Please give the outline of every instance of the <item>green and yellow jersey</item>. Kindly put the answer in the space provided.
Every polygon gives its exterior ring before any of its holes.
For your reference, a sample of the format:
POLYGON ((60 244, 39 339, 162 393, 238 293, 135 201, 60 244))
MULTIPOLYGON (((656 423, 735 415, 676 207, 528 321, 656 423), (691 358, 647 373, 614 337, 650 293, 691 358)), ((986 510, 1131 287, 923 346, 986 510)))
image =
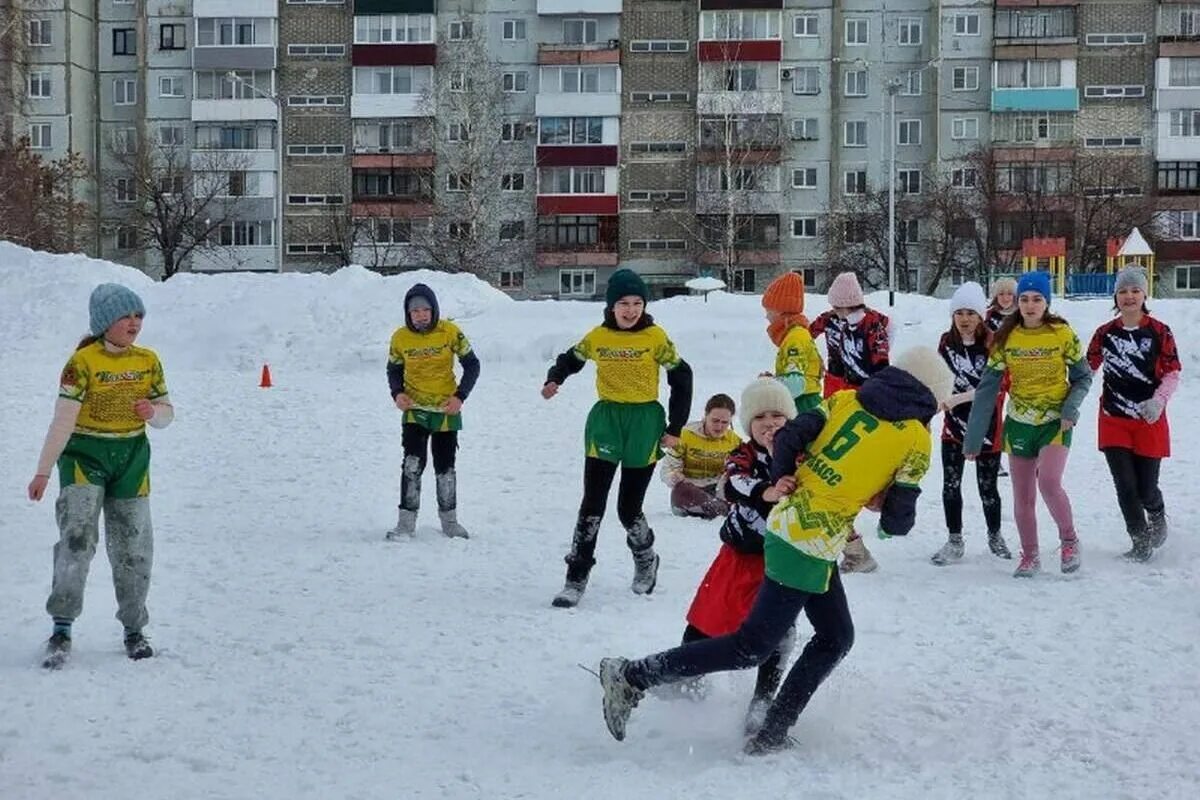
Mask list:
POLYGON ((81 403, 81 407, 75 428, 76 433, 100 437, 121 438, 136 436, 144 433, 145 423, 134 411, 135 401, 142 399, 155 400, 168 394, 162 367, 157 355, 152 350, 134 345, 119 353, 111 352, 106 349, 102 339, 78 349, 71 357, 61 373, 59 397, 81 403))
POLYGON ((724 473, 725 460, 729 453, 740 445, 742 440, 732 428, 728 429, 719 437, 705 436, 702 431, 703 422, 687 426, 681 431, 679 444, 669 453, 673 463, 677 462, 681 476, 692 481, 714 481, 724 473))
POLYGON ((1068 324, 1047 324, 1036 328, 1016 327, 1003 345, 994 349, 988 360, 988 369, 1001 373, 1008 371, 1011 382, 1008 396, 1007 417, 1029 425, 1040 425, 1060 419, 1063 405, 1070 391, 1068 376, 1071 367, 1083 361, 1084 353, 1080 340, 1068 324))
POLYGON ((460 329, 452 322, 441 320, 429 330, 418 333, 406 327, 400 327, 392 334, 389 351, 389 362, 403 367, 404 391, 412 400, 416 408, 440 412, 443 406, 458 388, 453 366, 455 357, 462 357, 471 352, 470 343, 460 329))
POLYGON ((794 398, 800 397, 804 395, 821 393, 824 367, 818 350, 809 330, 796 324, 788 330, 778 349, 775 364, 775 376, 786 385, 794 398))
POLYGON ((600 400, 618 403, 638 404, 658 401, 661 366, 671 370, 681 362, 674 345, 660 326, 651 325, 639 330, 623 331, 597 325, 572 350, 580 361, 593 360, 596 365, 596 388, 600 400))

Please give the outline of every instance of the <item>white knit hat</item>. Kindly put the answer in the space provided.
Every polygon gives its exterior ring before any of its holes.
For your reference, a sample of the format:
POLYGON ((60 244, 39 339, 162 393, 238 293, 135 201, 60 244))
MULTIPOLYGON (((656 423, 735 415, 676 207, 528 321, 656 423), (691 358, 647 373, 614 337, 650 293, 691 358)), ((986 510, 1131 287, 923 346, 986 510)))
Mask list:
POLYGON ((795 403, 788 388, 779 380, 769 377, 760 377, 747 386, 743 391, 738 411, 746 435, 751 437, 750 424, 755 417, 767 411, 777 411, 790 420, 796 416, 795 403))
POLYGON ((958 287, 951 298, 950 310, 952 314, 960 310, 968 310, 973 311, 981 317, 986 315, 988 302, 981 284, 969 280, 958 287))
POLYGON ((954 379, 951 371, 937 351, 927 346, 914 346, 903 353, 890 364, 908 373, 925 386, 932 393, 935 400, 939 405, 947 400, 953 392, 954 379))

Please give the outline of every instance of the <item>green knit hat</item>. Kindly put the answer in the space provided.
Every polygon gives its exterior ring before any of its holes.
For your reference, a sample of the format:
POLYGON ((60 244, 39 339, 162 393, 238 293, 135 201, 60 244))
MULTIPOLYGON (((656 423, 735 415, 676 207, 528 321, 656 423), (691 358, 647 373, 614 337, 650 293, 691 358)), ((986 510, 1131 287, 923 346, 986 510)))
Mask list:
POLYGON ((614 272, 608 281, 606 293, 606 308, 611 309, 620 298, 631 295, 641 296, 644 302, 649 302, 649 291, 641 276, 629 268, 623 268, 614 272))

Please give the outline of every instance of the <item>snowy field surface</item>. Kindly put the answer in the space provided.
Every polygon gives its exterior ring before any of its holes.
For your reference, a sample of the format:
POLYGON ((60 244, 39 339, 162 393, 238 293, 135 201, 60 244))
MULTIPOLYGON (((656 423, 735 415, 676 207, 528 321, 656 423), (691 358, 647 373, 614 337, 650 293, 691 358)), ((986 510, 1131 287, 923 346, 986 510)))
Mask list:
MULTIPOLYGON (((753 673, 715 675, 705 702, 646 700, 635 712, 624 744, 611 740, 601 718, 599 684, 576 664, 593 666, 605 655, 638 656, 677 643, 692 593, 719 545, 716 524, 671 517, 665 486, 655 479, 646 506, 662 558, 658 587, 648 598, 629 592, 632 565, 614 509, 605 517, 591 586, 575 611, 551 609, 581 492, 583 421, 595 397, 590 366, 548 403, 537 395, 549 362, 601 318, 600 303, 516 302, 470 277, 419 273, 386 279, 355 267, 330 275, 181 275, 162 285, 126 268, 76 257, 47 257, 0 243, 0 331, 6 387, 0 407, 0 799, 57 798, 460 798, 513 799, 891 798, 1200 798, 1200 542, 1194 529, 1200 464, 1198 302, 1157 301, 1152 308, 1178 335, 1186 376, 1170 410, 1177 455, 1164 465, 1162 484, 1174 525, 1169 543, 1145 566, 1119 560, 1127 542, 1106 467, 1095 447, 1098 382, 1086 404, 1066 476, 1082 543, 1083 569, 1069 578, 1058 573, 1053 524, 1041 508, 1043 552, 1050 568, 1032 582, 1011 579, 1014 563, 989 556, 972 478, 966 484, 967 559, 939 570, 927 559, 944 542, 938 458, 924 484, 917 529, 909 537, 871 545, 882 571, 846 579, 858 641, 793 729, 799 748, 759 761, 741 755, 740 727, 753 673), (69 666, 50 675, 39 668, 55 529, 52 498, 35 505, 24 497, 55 397, 58 373, 86 324, 86 298, 95 284, 116 279, 142 293, 149 310, 140 343, 160 352, 177 412, 175 425, 153 433, 156 552, 148 632, 161 655, 136 664, 123 656, 106 557, 97 555, 69 666), (400 417, 388 398, 384 368, 388 338, 402 319, 402 295, 416 279, 430 283, 480 354, 483 376, 467 404, 459 458, 460 516, 473 538, 449 541, 438 533, 430 477, 415 541, 386 543, 398 496, 400 417), (258 389, 261 364, 270 363, 276 387, 258 389)), ((733 394, 774 361, 757 298, 716 294, 650 305, 697 375, 693 419, 716 390, 733 394)), ((950 320, 944 301, 901 295, 895 308, 900 346, 935 342, 950 320)), ((1085 339, 1109 314, 1109 302, 1054 302, 1085 339)), ((1016 549, 1007 481, 1003 480, 1007 540, 1016 549)), ((824 297, 809 296, 810 314, 825 309, 824 297)))

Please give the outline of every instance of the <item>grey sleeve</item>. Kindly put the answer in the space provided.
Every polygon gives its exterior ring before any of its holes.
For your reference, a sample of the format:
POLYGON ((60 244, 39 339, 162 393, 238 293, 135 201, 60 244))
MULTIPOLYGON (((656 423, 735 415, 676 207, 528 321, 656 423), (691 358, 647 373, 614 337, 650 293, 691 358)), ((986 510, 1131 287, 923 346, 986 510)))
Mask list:
POLYGON ((1089 391, 1093 380, 1093 374, 1086 360, 1082 359, 1069 366, 1068 377, 1070 388, 1061 410, 1061 414, 1064 419, 1074 422, 1078 420, 1082 403, 1089 391))
POLYGON ((985 370, 979 384, 976 388, 964 438, 963 449, 964 454, 977 455, 981 450, 986 433, 995 413, 995 406, 1004 373, 989 368, 985 370))

